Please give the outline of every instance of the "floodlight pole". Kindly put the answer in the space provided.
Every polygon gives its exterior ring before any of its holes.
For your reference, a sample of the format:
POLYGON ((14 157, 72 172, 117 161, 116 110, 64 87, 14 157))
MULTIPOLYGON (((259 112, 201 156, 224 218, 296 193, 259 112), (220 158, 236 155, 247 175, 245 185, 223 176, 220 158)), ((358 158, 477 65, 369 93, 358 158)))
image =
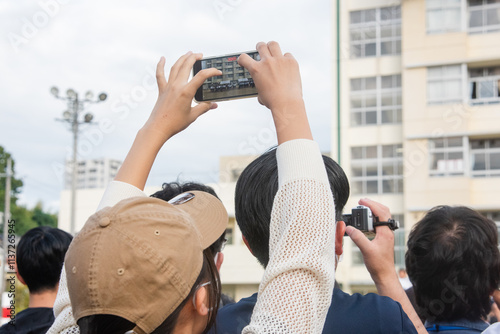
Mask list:
POLYGON ((85 99, 79 99, 78 93, 77 93, 72 89, 68 89, 66 93, 67 97, 59 97, 59 89, 56 87, 52 87, 51 92, 56 98, 67 101, 68 106, 68 110, 63 113, 63 119, 57 119, 70 124, 71 129, 73 136, 72 174, 71 189, 71 203, 70 226, 70 232, 73 236, 76 231, 76 196, 78 163, 77 159, 79 124, 91 123, 94 116, 90 113, 85 114, 83 120, 80 120, 79 116, 85 110, 85 103, 97 103, 105 101, 108 96, 104 93, 99 94, 98 98, 94 100, 94 94, 89 90, 85 95, 85 99))

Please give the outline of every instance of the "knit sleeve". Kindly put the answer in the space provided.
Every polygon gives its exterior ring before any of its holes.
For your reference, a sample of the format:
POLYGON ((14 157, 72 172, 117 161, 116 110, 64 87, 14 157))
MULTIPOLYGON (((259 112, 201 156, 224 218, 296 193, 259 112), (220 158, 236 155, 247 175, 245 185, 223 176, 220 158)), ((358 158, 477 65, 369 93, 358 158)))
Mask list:
MULTIPOLYGON (((57 296, 54 304, 54 308, 55 321, 46 334, 79 334, 79 329, 74 318, 73 314, 67 286, 67 281, 64 264, 63 266, 57 296)), ((132 197, 143 197, 147 196, 144 192, 134 186, 124 182, 116 181, 112 181, 107 187, 96 211, 98 211, 107 206, 112 206, 124 199, 132 197)))
POLYGON ((67 284, 65 269, 64 265, 63 265, 57 296, 53 307, 55 318, 54 322, 47 332, 47 334, 79 334, 80 332, 73 315, 67 284))
POLYGON ((101 210, 103 208, 108 206, 112 206, 116 204, 122 200, 133 197, 145 197, 147 196, 143 191, 136 187, 130 184, 124 182, 118 181, 112 181, 107 187, 99 204, 97 211, 101 210))
POLYGON ((293 140, 279 146, 277 153, 280 186, 274 201, 271 218, 269 247, 270 259, 259 288, 259 293, 250 324, 243 330, 242 334, 255 333, 322 333, 323 327, 330 304, 334 285, 335 211, 333 199, 321 154, 316 143, 308 140, 293 140))

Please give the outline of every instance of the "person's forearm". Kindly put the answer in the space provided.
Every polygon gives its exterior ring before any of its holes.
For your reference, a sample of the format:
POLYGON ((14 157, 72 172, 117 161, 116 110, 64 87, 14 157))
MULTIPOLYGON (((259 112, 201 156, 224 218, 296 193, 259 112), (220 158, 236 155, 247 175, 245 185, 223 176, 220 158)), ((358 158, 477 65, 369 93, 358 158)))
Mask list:
POLYGON ((394 300, 400 303, 404 311, 407 315, 414 325, 418 333, 428 333, 425 327, 417 313, 413 307, 409 299, 401 285, 397 277, 397 273, 394 273, 394 277, 392 278, 385 279, 375 283, 377 290, 380 295, 389 297, 394 300))
POLYGON ((279 145, 287 141, 295 139, 313 139, 308 120, 303 99, 300 98, 295 101, 290 101, 285 105, 280 105, 279 108, 273 108, 272 113, 277 133, 278 143, 279 145))
POLYGON ((130 184, 142 190, 144 189, 148 176, 158 153, 165 141, 160 134, 155 133, 145 125, 138 132, 130 150, 127 155, 114 180, 130 184))

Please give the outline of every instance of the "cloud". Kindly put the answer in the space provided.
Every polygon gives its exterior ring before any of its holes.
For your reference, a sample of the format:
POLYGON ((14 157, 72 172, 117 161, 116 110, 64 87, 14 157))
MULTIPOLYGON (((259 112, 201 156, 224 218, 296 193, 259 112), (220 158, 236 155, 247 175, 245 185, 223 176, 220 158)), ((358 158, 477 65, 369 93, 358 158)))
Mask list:
MULTIPOLYGON (((103 135, 84 158, 110 157, 123 160, 138 129, 147 118, 155 102, 157 89, 147 89, 146 94, 129 105, 130 96, 152 79, 151 73, 162 54, 167 58, 167 70, 179 56, 189 50, 203 52, 206 56, 253 50, 257 41, 278 40, 284 51, 292 52, 301 65, 304 93, 312 129, 323 151, 330 148, 331 90, 331 13, 329 1, 300 2, 252 0, 179 0, 171 1, 151 0, 140 2, 129 0, 95 1, 43 0, 29 3, 0 1, 0 72, 2 76, 0 83, 0 144, 15 156, 18 174, 26 181, 21 201, 33 206, 39 199, 56 209, 62 184, 53 166, 70 157, 72 140, 66 124, 55 121, 67 107, 49 93, 50 87, 58 86, 62 95, 69 87, 84 95, 89 88, 96 94, 104 90, 109 96, 107 102, 88 106, 97 122, 110 121, 114 130, 103 135), (48 5, 60 5, 43 25, 40 19, 48 5), (9 37, 16 34, 25 39, 14 48, 9 37), (29 37, 24 35, 31 23, 36 29, 29 37)), ((167 143, 157 160, 149 182, 155 185, 181 175, 187 179, 193 178, 206 182, 216 181, 219 156, 263 151, 276 142, 269 134, 272 130, 270 112, 253 99, 219 103, 219 108, 202 117, 188 129, 167 143)), ((82 131, 81 140, 93 130, 94 126, 82 131)))

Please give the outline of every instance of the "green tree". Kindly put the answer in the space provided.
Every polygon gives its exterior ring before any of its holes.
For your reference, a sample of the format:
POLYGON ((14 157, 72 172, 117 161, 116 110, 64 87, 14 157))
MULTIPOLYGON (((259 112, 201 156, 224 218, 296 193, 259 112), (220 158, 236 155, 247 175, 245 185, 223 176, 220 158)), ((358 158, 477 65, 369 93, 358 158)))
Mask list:
POLYGON ((49 213, 44 212, 43 210, 43 206, 41 202, 38 202, 36 206, 33 208, 32 213, 32 219, 37 225, 38 226, 46 226, 57 227, 57 215, 49 213))
MULTIPOLYGON (((0 146, 0 174, 5 174, 7 170, 7 161, 9 157, 12 159, 12 170, 14 175, 11 178, 11 206, 16 204, 23 185, 23 181, 19 179, 15 178, 15 162, 10 153, 6 152, 2 146, 0 146)), ((5 202, 6 176, 0 178, 0 212, 4 212, 5 202)))
MULTIPOLYGON (((23 184, 23 181, 15 177, 15 162, 12 158, 12 168, 13 174, 11 178, 11 197, 10 206, 11 218, 15 220, 15 231, 17 235, 23 235, 24 233, 32 228, 39 226, 48 226, 57 227, 57 217, 55 214, 44 212, 43 207, 40 201, 33 209, 29 209, 23 206, 17 205, 18 196, 21 192, 23 184)), ((0 145, 0 173, 6 173, 7 159, 12 156, 7 151, 0 145)), ((5 202, 5 197, 6 177, 0 177, 0 212, 4 212, 5 202)), ((0 224, 0 230, 3 230, 3 220, 0 224)))
POLYGON ((30 229, 38 226, 32 218, 32 211, 22 206, 12 205, 11 208, 11 218, 15 220, 15 234, 20 236, 27 232, 30 229))

